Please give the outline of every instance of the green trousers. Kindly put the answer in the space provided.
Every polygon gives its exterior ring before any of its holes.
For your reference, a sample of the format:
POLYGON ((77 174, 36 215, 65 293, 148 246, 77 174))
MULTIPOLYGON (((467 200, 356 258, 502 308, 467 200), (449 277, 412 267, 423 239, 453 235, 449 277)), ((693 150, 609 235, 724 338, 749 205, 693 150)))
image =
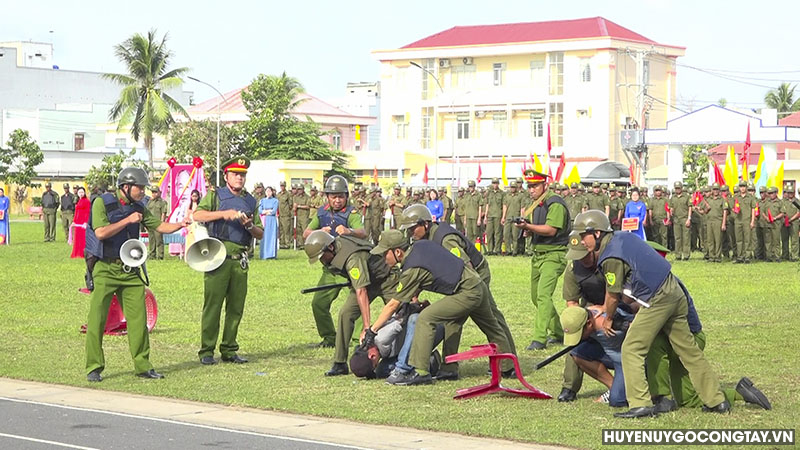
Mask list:
POLYGON ((562 387, 570 390, 576 393, 581 390, 584 372, 579 367, 569 353, 564 358, 565 362, 563 374, 563 382, 562 387))
POLYGON ((783 225, 782 221, 775 221, 774 223, 766 225, 764 229, 766 253, 766 259, 769 261, 780 261, 782 255, 781 228, 783 225))
POLYGON ((544 344, 548 336, 557 339, 563 339, 563 332, 557 312, 553 303, 553 296, 558 280, 562 275, 566 266, 565 251, 560 250, 545 252, 534 252, 531 262, 531 300, 537 309, 533 333, 533 340, 544 344))
POLYGON ((206 356, 213 356, 219 334, 220 321, 223 302, 225 306, 225 317, 222 336, 219 347, 220 354, 226 358, 233 357, 239 349, 237 341, 238 328, 243 314, 247 290, 248 271, 242 268, 239 260, 226 259, 220 267, 204 274, 204 300, 201 323, 201 345, 198 355, 201 359, 206 356))
POLYGON ((45 242, 51 241, 55 241, 55 234, 57 218, 56 212, 56 208, 43 208, 44 232, 44 238, 45 242))
POLYGON ((455 217, 455 228, 461 233, 466 235, 466 233, 464 225, 464 218, 462 215, 456 214, 455 217))
MULTIPOLYGON (((354 337, 354 333, 356 329, 356 323, 362 324, 358 332, 363 328, 363 322, 361 319, 361 313, 357 299, 356 292, 351 289, 347 298, 339 311, 338 324, 335 335, 335 348, 334 363, 346 363, 349 352, 349 348, 351 341, 354 337)), ((367 289, 367 293, 370 304, 378 297, 379 291, 377 290, 367 289)))
POLYGON ((61 218, 63 230, 64 232, 65 240, 69 240, 70 231, 70 227, 74 220, 74 212, 68 210, 66 211, 61 211, 61 218))
POLYGON ((383 223, 382 218, 379 214, 378 216, 372 216, 370 219, 370 227, 368 231, 371 237, 371 241, 377 245, 380 235, 383 231, 382 226, 383 223))
POLYGON ((148 230, 149 240, 148 244, 149 250, 149 259, 164 259, 164 245, 163 238, 162 234, 154 229, 148 230))
POLYGON ((290 212, 285 215, 279 215, 279 244, 280 248, 286 249, 291 247, 294 238, 293 221, 293 217, 290 212))
MULTIPOLYGON (((662 333, 658 333, 646 358, 646 365, 647 377, 651 396, 656 397, 660 396, 673 397, 679 407, 695 408, 703 406, 703 402, 692 385, 688 372, 672 348, 667 337, 662 333)), ((693 334, 696 343, 700 350, 704 350, 706 343, 706 337, 702 330, 693 334)), ((727 401, 732 404, 737 397, 735 389, 723 389, 722 393, 727 401)))
MULTIPOLYGON (((330 311, 331 305, 338 296, 342 288, 335 288, 316 292, 312 300, 312 312, 316 325, 317 330, 325 345, 336 345, 336 332, 330 311)), ((326 269, 323 268, 322 274, 318 282, 317 286, 347 282, 346 278, 334 274, 326 269)))
POLYGON ((789 261, 796 261, 800 257, 799 252, 800 248, 798 240, 799 239, 800 225, 796 219, 793 223, 792 221, 789 228, 789 261))
POLYGON ((622 365, 625 376, 626 395, 631 408, 651 406, 650 392, 645 370, 645 360, 656 337, 660 332, 664 333, 675 353, 688 372, 689 377, 703 403, 713 408, 725 400, 720 388, 718 377, 704 356, 689 328, 687 319, 688 309, 688 302, 675 277, 670 274, 667 279, 650 300, 651 307, 640 309, 630 326, 622 346, 622 365))
POLYGON ((500 224, 500 217, 488 217, 486 220, 486 229, 487 251, 493 253, 502 251, 502 237, 503 228, 500 224))
POLYGON ((476 240, 480 234, 480 228, 477 224, 477 218, 466 218, 466 236, 468 239, 469 243, 474 244, 476 240))
MULTIPOLYGON (((303 231, 307 228, 310 221, 309 217, 306 215, 298 215, 297 219, 297 223, 296 244, 297 249, 302 249, 304 246, 303 231)), ((294 237, 289 240, 294 241, 294 237)))
POLYGON ((505 253, 508 255, 513 255, 517 253, 518 241, 517 236, 520 234, 518 229, 515 227, 514 223, 507 219, 506 223, 503 227, 503 240, 506 245, 505 253))
POLYGON ((690 228, 685 227, 686 217, 678 218, 673 217, 673 228, 675 240, 675 256, 678 258, 689 258, 691 254, 691 243, 690 228))
POLYGON ((750 227, 750 221, 744 220, 734 221, 736 244, 736 260, 741 261, 753 259, 753 248, 752 246, 754 229, 750 227))
POLYGON ((706 219, 706 240, 705 244, 708 248, 708 255, 710 260, 715 261, 721 261, 722 257, 722 247, 723 231, 721 230, 722 222, 721 220, 710 220, 706 219))
MULTIPOLYGON (((440 323, 456 322, 461 325, 470 317, 484 334, 489 342, 496 343, 500 352, 505 353, 511 352, 509 344, 504 333, 490 307, 488 289, 484 283, 476 279, 477 283, 465 282, 455 294, 444 297, 422 310, 418 318, 409 357, 409 365, 425 370, 429 367, 430 355, 433 349, 434 338, 436 325, 440 323)), ((504 362, 503 369, 507 370, 511 367, 510 362, 504 362)))
POLYGON ((753 234, 754 236, 754 259, 759 260, 766 260, 765 230, 764 226, 760 225, 756 221, 756 227, 753 234))
POLYGON ((127 336, 130 352, 133 359, 135 372, 140 373, 146 372, 153 368, 149 360, 150 349, 148 332, 146 324, 145 291, 144 284, 135 273, 124 273, 121 264, 114 264, 99 260, 95 265, 92 273, 94 281, 94 289, 91 294, 86 334, 86 373, 99 369, 102 371, 105 367, 104 353, 102 347, 103 336, 111 300, 115 293, 122 308, 127 324, 127 336))
POLYGON ((651 225, 653 235, 652 236, 652 240, 664 246, 667 246, 667 226, 663 224, 663 219, 654 219, 652 226, 651 225))

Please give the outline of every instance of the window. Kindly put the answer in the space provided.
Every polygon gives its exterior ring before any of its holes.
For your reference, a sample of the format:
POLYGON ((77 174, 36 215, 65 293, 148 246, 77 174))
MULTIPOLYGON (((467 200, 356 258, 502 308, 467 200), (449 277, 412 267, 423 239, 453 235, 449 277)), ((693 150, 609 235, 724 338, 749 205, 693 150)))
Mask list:
POLYGON ((85 134, 83 133, 75 133, 74 136, 74 150, 84 150, 85 146, 85 134))
POLYGON ((492 114, 494 129, 495 132, 498 137, 507 137, 507 112, 496 112, 492 114))
POLYGON ((535 59, 530 62, 530 74, 532 87, 535 89, 541 89, 546 88, 547 84, 545 69, 545 58, 543 54, 540 58, 535 59))
POLYGON ((549 95, 563 95, 563 64, 564 52, 553 52, 549 54, 549 95))
POLYGON ((341 133, 337 131, 336 131, 332 134, 331 143, 332 147, 337 150, 341 150, 341 133))
POLYGON ((127 142, 126 138, 116 138, 115 141, 115 148, 125 148, 127 143, 127 142))
POLYGON ((457 139, 469 139, 469 114, 458 114, 457 119, 457 139))
POLYGON ((459 65, 451 66, 450 73, 450 87, 453 88, 465 89, 473 86, 476 72, 476 65, 459 65))
POLYGON ((431 149, 431 120, 433 112, 433 107, 427 108, 422 108, 421 131, 421 138, 420 145, 422 149, 431 149))
POLYGON ((436 80, 429 80, 429 78, 433 78, 429 75, 434 73, 435 63, 435 59, 429 58, 431 59, 424 59, 422 63, 423 70, 421 70, 422 74, 422 91, 421 98, 424 100, 429 98, 429 88, 436 89, 436 80))
POLYGON ((501 86, 503 83, 503 73, 505 69, 505 63, 493 63, 493 86, 501 86))
POLYGON ((544 136, 544 122, 545 110, 535 110, 531 112, 531 131, 532 137, 536 138, 540 138, 544 136))
POLYGON ((551 143, 553 147, 559 147, 563 146, 563 103, 552 103, 549 105, 550 121, 551 143))
MULTIPOLYGON (((398 175, 398 170, 378 169, 378 178, 392 178, 396 179, 398 175)), ((373 168, 368 170, 352 170, 353 174, 355 178, 359 178, 368 177, 372 179, 374 172, 373 168)))
POLYGON ((407 139, 408 124, 405 119, 405 116, 401 115, 393 115, 393 121, 395 125, 396 135, 396 140, 403 140, 407 139))
POLYGON ((580 79, 582 83, 587 83, 591 82, 591 67, 589 58, 580 58, 580 64, 579 62, 580 72, 580 79))
POLYGON ((300 184, 306 186, 310 186, 314 183, 312 178, 294 178, 294 177, 290 179, 290 181, 291 185, 300 184))

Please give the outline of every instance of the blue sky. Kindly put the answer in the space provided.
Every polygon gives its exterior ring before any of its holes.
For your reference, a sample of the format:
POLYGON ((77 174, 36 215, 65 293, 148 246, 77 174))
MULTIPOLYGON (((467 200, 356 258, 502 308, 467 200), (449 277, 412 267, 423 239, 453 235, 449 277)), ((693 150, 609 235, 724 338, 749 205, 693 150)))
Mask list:
MULTIPOLYGON (((702 68, 757 72, 795 71, 783 73, 734 75, 754 78, 744 81, 765 86, 777 86, 781 81, 800 82, 797 23, 800 18, 800 2, 795 0, 750 2, 705 0, 683 1, 656 0, 620 1, 471 1, 320 1, 298 0, 291 2, 230 0, 226 2, 150 0, 134 2, 40 0, 7 4, 0 18, 0 40, 28 40, 54 42, 57 65, 67 70, 118 71, 122 68, 113 55, 113 46, 136 32, 144 33, 152 27, 169 34, 174 66, 189 66, 194 76, 218 86, 223 92, 243 86, 259 73, 277 74, 283 71, 299 79, 310 93, 323 98, 342 96, 347 82, 377 80, 378 64, 371 54, 372 50, 395 48, 456 25, 522 22, 602 16, 658 42, 688 47, 686 56, 679 59, 681 64, 702 68)), ((678 67, 678 94, 682 103, 693 100, 696 108, 723 97, 741 107, 760 107, 767 88, 731 81, 684 67, 678 67)), ((210 89, 189 81, 187 89, 195 91, 198 103, 215 95, 210 89)))

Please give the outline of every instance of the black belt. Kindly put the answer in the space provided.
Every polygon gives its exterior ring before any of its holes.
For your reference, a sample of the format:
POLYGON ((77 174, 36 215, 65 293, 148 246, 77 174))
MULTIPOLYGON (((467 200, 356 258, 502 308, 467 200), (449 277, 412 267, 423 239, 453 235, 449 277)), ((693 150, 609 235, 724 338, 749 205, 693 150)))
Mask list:
POLYGON ((124 264, 121 259, 117 258, 116 259, 108 258, 101 258, 100 260, 107 263, 112 264, 117 264, 124 265, 124 264))

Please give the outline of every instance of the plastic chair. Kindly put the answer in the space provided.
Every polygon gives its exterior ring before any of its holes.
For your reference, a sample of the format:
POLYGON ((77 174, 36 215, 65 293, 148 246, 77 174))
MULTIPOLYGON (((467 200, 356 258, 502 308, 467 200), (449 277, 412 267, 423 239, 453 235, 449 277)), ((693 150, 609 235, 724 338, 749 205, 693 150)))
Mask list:
POLYGON ((469 388, 459 389, 453 399, 465 399, 498 392, 506 392, 525 397, 541 399, 553 399, 551 395, 540 390, 529 384, 523 377, 516 355, 508 353, 497 353, 497 345, 493 343, 472 346, 470 350, 456 354, 447 356, 445 360, 448 363, 484 357, 488 356, 491 372, 491 379, 490 383, 476 386, 469 388), (518 380, 521 382, 525 389, 516 389, 504 387, 500 384, 502 376, 500 364, 502 359, 509 359, 513 361, 518 380))
MULTIPOLYGON (((125 318, 120 304, 115 293, 111 301, 104 331, 104 335, 123 335, 127 334, 127 322, 125 318)), ((152 332, 157 320, 158 310, 156 299, 152 291, 146 287, 145 292, 146 324, 148 332, 152 332)), ((88 289, 83 288, 78 291, 85 294, 92 294, 88 289)), ((86 333, 86 323, 81 326, 81 333, 86 333)))

